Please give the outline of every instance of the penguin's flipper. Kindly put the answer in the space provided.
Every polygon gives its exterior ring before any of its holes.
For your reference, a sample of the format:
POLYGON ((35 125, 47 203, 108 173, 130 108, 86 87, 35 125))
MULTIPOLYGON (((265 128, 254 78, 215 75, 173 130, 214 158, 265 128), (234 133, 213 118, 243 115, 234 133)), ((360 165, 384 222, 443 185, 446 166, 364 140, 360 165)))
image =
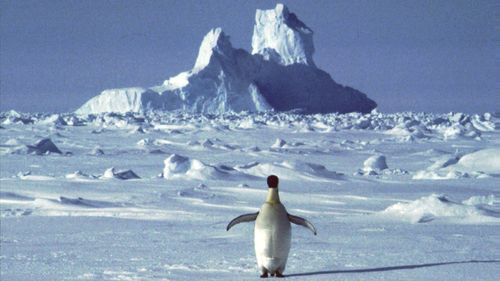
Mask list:
POLYGON ((300 217, 288 214, 289 221, 292 223, 306 227, 314 233, 314 235, 318 235, 317 234, 316 230, 313 224, 305 219, 300 217))
POLYGON ((235 225, 239 223, 255 221, 259 213, 260 212, 255 212, 257 213, 244 214, 237 217, 230 222, 227 226, 226 231, 227 231, 235 225))

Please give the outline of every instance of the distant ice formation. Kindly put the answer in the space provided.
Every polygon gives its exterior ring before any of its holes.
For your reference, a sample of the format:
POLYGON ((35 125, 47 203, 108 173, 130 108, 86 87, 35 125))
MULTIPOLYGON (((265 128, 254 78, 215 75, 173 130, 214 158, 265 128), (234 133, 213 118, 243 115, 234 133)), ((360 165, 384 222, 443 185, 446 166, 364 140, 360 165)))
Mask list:
POLYGON ((227 35, 219 28, 211 29, 202 41, 196 61, 193 68, 168 79, 162 85, 146 88, 137 87, 105 90, 99 95, 89 100, 75 112, 79 114, 94 114, 106 112, 114 112, 179 111, 193 113, 215 113, 248 111, 255 112, 273 110, 279 111, 300 110, 305 113, 350 112, 354 111, 367 113, 376 107, 376 103, 357 90, 336 83, 328 73, 317 68, 312 57, 314 52, 313 31, 302 22, 282 4, 278 4, 274 10, 257 10, 252 43, 252 55, 242 49, 235 49, 231 44, 227 35))

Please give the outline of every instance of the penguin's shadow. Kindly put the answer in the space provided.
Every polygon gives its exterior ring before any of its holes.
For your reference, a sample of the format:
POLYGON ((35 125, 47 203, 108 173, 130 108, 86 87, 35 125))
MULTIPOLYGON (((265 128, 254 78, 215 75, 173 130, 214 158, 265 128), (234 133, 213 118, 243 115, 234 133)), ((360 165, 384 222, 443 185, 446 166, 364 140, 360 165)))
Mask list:
POLYGON ((357 273, 378 272, 389 271, 404 270, 431 267, 448 265, 459 264, 487 263, 500 263, 500 260, 470 260, 468 261, 455 261, 449 262, 431 263, 410 265, 390 266, 386 267, 370 268, 355 269, 345 270, 339 270, 319 271, 311 272, 297 273, 287 274, 286 277, 314 276, 315 275, 340 274, 357 273))

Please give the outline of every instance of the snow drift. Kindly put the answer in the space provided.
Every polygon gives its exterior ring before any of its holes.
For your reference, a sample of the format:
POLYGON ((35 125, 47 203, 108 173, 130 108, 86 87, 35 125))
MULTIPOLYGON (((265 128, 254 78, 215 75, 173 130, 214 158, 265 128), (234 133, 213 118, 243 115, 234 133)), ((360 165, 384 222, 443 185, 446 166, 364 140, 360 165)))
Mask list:
POLYGON ((112 168, 107 169, 101 177, 103 179, 118 179, 123 180, 136 179, 140 179, 140 178, 136 173, 131 170, 121 170, 117 171, 114 167, 110 167, 112 168))
POLYGON ((258 177, 265 178, 272 174, 280 175, 280 179, 293 180, 298 180, 296 179, 311 181, 318 181, 343 180, 344 176, 337 172, 328 170, 325 166, 319 164, 296 161, 282 161, 284 162, 264 163, 254 162, 243 165, 238 165, 233 168, 244 173, 258 177))
POLYGON ((471 171, 478 171, 490 174, 500 175, 500 148, 490 148, 481 150, 471 153, 462 156, 455 166, 455 168, 462 170, 471 171))
MULTIPOLYGON (((254 280, 257 274, 248 235, 252 230, 252 224, 242 225, 233 232, 225 232, 224 228, 229 218, 245 213, 257 212, 266 195, 265 177, 274 172, 281 178, 281 199, 290 212, 308 218, 321 228, 320 239, 315 239, 302 229, 293 228, 296 246, 287 272, 291 275, 340 268, 361 274, 312 274, 310 279, 318 280, 343 279, 381 279, 430 280, 462 280, 466 276, 476 276, 475 280, 497 280, 498 263, 447 265, 445 261, 494 260, 498 255, 498 238, 500 202, 498 198, 498 178, 491 175, 483 179, 474 178, 438 181, 411 181, 415 171, 429 167, 435 162, 437 171, 475 164, 470 170, 488 172, 483 166, 494 168, 485 161, 493 160, 499 146, 498 115, 491 114, 381 113, 374 111, 368 114, 322 114, 306 115, 278 112, 206 114, 159 112, 117 114, 111 113, 83 116, 59 114, 69 125, 54 125, 62 120, 49 114, 0 113, 0 196, 2 280, 116 280, 121 279, 142 280, 254 280), (61 150, 74 152, 70 157, 10 153, 20 146, 33 145, 41 137, 49 137, 61 150), (386 157, 387 168, 372 177, 350 176, 357 169, 363 169, 365 160, 373 155, 386 157), (160 179, 156 177, 164 168, 163 161, 173 153, 185 156, 188 169, 172 170, 174 179, 160 179), (219 169, 224 178, 198 180, 189 177, 195 158, 204 163, 207 170, 219 169), (406 144, 385 133, 395 127, 409 130, 421 129, 427 137, 406 144), (114 180, 101 177, 106 168, 133 169, 142 180, 114 180), (481 126, 481 140, 464 136, 445 140, 444 131, 452 126, 462 126, 471 132, 481 126), (397 267, 403 269, 366 273, 381 266, 397 267), (400 168, 409 169, 410 176, 401 176, 391 171, 400 168), (451 195, 445 198, 428 197, 431 193, 451 195), (405 265, 421 267, 408 274, 405 265), (22 118, 33 123, 10 122, 22 118), (443 262, 443 266, 426 266, 430 263, 443 262), (399 202, 384 214, 379 212, 399 202), (135 129, 139 126, 145 130, 144 134, 135 129), (200 254, 193 255, 193 249, 199 249, 200 254), (225 144, 235 149, 221 149, 225 144), (146 146, 138 147, 139 141, 146 146)), ((374 160, 366 166, 378 170, 386 166, 374 160)))
POLYGON ((168 158, 164 160, 164 168, 161 177, 168 179, 203 180, 226 180, 246 178, 250 178, 250 176, 245 175, 228 166, 222 165, 216 166, 210 165, 196 159, 191 159, 187 157, 176 154, 171 154, 168 158))
POLYGON ((78 170, 73 173, 67 174, 65 176, 66 179, 78 181, 85 181, 94 179, 98 178, 96 176, 87 174, 82 172, 78 170))
POLYGON ((389 169, 386 163, 386 157, 383 155, 374 155, 365 160, 363 164, 364 166, 364 171, 368 173, 372 171, 381 171, 385 169, 389 169))
POLYGON ((489 198, 484 199, 476 197, 470 198, 462 203, 453 201, 443 195, 432 194, 432 195, 421 198, 411 202, 401 202, 390 206, 380 213, 382 216, 394 219, 400 219, 408 221, 412 223, 426 223, 439 218, 445 218, 459 220, 467 223, 500 222, 499 213, 485 208, 483 202, 488 199, 493 200, 489 198))
POLYGON ((480 150, 460 156, 448 157, 450 156, 445 156, 438 159, 430 167, 425 170, 417 171, 413 178, 413 179, 426 180, 436 180, 453 179, 474 177, 479 178, 491 176, 500 176, 500 148, 489 148, 480 150))
POLYGON ((356 111, 369 112, 376 107, 376 103, 357 90, 336 83, 329 74, 317 68, 313 61, 313 31, 302 22, 282 4, 278 4, 274 10, 257 10, 252 43, 252 54, 232 46, 227 35, 219 28, 211 29, 202 41, 194 67, 167 80, 161 85, 146 89, 141 87, 104 90, 100 95, 91 99, 77 110, 77 114, 93 114, 105 112, 142 112, 151 110, 214 113, 249 111, 253 112, 270 110, 285 111, 299 108, 305 113, 348 112, 356 111))

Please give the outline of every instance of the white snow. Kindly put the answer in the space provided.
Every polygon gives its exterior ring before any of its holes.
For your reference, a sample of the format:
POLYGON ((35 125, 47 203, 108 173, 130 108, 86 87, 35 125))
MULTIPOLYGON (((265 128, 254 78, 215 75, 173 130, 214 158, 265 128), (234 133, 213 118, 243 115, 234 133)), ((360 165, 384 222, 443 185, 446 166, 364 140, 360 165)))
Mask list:
POLYGON ((98 178, 92 175, 89 175, 80 171, 76 171, 73 173, 67 174, 65 177, 68 179, 78 181, 83 181, 90 180, 98 178))
POLYGON ((22 172, 18 173, 18 177, 22 180, 39 181, 50 181, 55 179, 54 177, 42 175, 33 175, 31 171, 27 171, 29 172, 22 172))
POLYGON ((500 175, 500 148, 487 148, 463 155, 464 156, 457 156, 453 157, 445 156, 438 158, 431 166, 424 170, 416 172, 413 178, 416 179, 453 179, 474 177, 479 178, 484 178, 490 176, 496 176, 500 175))
POLYGON ((440 219, 444 218, 458 220, 459 222, 474 223, 490 222, 493 223, 500 223, 500 214, 496 212, 490 211, 476 207, 473 197, 465 201, 469 204, 463 204, 451 201, 450 199, 443 195, 432 194, 432 195, 421 198, 411 202, 405 202, 397 203, 388 207, 388 208, 381 212, 381 215, 391 218, 398 218, 409 221, 413 223, 425 223, 430 222, 436 219, 440 219))
POLYGON ((270 147, 272 148, 282 148, 286 145, 286 141, 279 138, 277 139, 276 139, 275 143, 270 147))
POLYGON ((500 148, 490 148, 481 150, 471 153, 465 155, 461 157, 454 167, 457 169, 469 171, 478 171, 490 174, 500 175, 500 148))
POLYGON ((206 180, 227 180, 235 177, 244 176, 228 166, 222 166, 218 167, 203 163, 202 161, 195 159, 191 159, 187 157, 176 154, 173 154, 163 161, 165 166, 163 170, 162 177, 166 179, 183 179, 206 180))
POLYGON ((61 126, 68 125, 64 118, 58 114, 54 114, 49 116, 48 117, 38 121, 39 124, 52 125, 56 125, 61 126))
POLYGON ((4 128, 0 136, 0 248, 1 280, 255 280, 258 276, 253 248, 253 224, 248 223, 226 232, 225 227, 232 218, 241 214, 256 212, 266 197, 266 177, 273 172, 280 177, 280 197, 290 213, 305 217, 317 226, 318 235, 314 236, 300 227, 292 226, 292 246, 285 274, 292 280, 467 280, 471 279, 491 281, 498 279, 500 215, 498 175, 499 133, 495 130, 483 130, 479 139, 463 135, 452 139, 443 137, 448 128, 460 125, 473 132, 476 127, 494 127, 499 118, 493 114, 375 113, 367 113, 300 115, 280 112, 204 114, 164 113, 160 112, 115 114, 107 113, 85 116, 58 114, 67 124, 50 114, 35 114, 0 112, 0 122, 4 128), (28 154, 26 146, 47 138, 68 155, 28 154), (404 128, 411 133, 420 130, 426 137, 407 140, 389 132, 395 128, 404 128), (367 167, 377 171, 377 175, 368 177, 355 171, 362 168, 367 167), (417 180, 419 173, 430 173, 425 180, 417 180), (141 179, 127 180, 133 173, 141 179))
POLYGON ((215 168, 211 166, 207 165, 200 161, 196 159, 192 160, 186 157, 176 154, 172 154, 164 161, 165 167, 164 167, 162 176, 166 179, 170 179, 175 177, 199 179, 206 179, 215 176, 217 172, 215 168))
POLYGON ((491 195, 485 196, 473 196, 466 200, 462 201, 463 204, 468 205, 478 205, 476 206, 484 205, 493 206, 496 204, 500 203, 499 200, 498 201, 492 193, 491 195))
POLYGON ((134 179, 138 179, 140 178, 136 173, 131 170, 118 170, 118 171, 113 167, 110 168, 105 170, 105 171, 101 177, 103 179, 116 179, 125 180, 134 179))
POLYGON ((102 149, 98 147, 94 147, 90 152, 89 155, 91 155, 98 156, 103 155, 105 154, 103 150, 102 149))
POLYGON ((363 168, 365 172, 369 172, 374 171, 379 172, 388 168, 386 161, 386 157, 383 155, 374 155, 365 160, 363 164, 364 166, 363 168))
POLYGON ((284 162, 262 163, 254 162, 242 165, 234 166, 235 169, 244 173, 247 174, 259 177, 264 178, 272 174, 279 175, 282 179, 291 180, 320 181, 337 180, 342 179, 342 174, 327 170, 323 165, 298 161, 282 161, 284 162))

